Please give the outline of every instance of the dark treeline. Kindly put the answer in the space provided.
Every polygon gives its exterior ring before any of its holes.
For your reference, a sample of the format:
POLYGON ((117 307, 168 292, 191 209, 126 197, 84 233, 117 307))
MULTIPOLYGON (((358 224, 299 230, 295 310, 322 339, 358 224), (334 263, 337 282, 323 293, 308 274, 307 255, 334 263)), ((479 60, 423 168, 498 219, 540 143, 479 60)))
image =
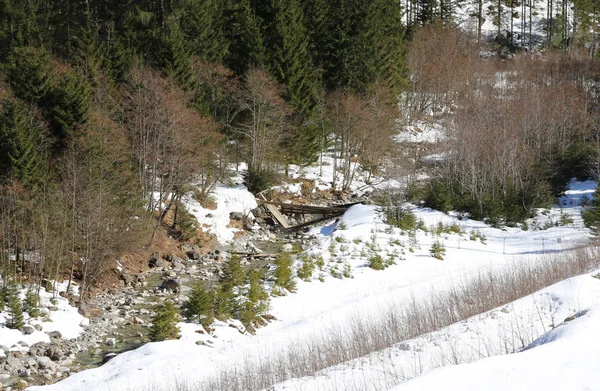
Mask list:
POLYGON ((194 240, 194 225, 181 206, 181 197, 192 189, 199 200, 207 196, 217 181, 225 177, 229 163, 248 162, 247 182, 250 188, 258 191, 272 184, 275 173, 288 163, 314 163, 319 153, 334 143, 344 176, 339 187, 348 188, 354 174, 348 160, 352 157, 375 169, 380 164, 396 115, 396 94, 407 84, 403 61, 405 32, 400 4, 391 0, 360 1, 356 0, 203 0, 0 0, 0 265, 4 282, 26 280, 41 287, 46 279, 76 278, 81 284, 82 299, 102 275, 113 267, 118 256, 139 249, 153 250, 163 231, 185 240, 194 240))

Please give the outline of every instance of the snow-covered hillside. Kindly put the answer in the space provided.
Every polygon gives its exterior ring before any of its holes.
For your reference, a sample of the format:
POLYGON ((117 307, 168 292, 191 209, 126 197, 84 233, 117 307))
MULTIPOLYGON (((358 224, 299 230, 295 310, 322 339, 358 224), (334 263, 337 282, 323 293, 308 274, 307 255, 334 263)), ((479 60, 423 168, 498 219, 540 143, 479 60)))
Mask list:
POLYGON ((510 355, 489 358, 467 365, 451 366, 437 370, 393 388, 393 391, 434 390, 438 391, 463 390, 507 391, 512 390, 544 391, 555 390, 583 391, 598 389, 600 382, 600 335, 600 305, 595 305, 576 314, 568 321, 549 331, 529 346, 525 351, 510 355))
MULTIPOLYGON (((374 318, 391 307, 430 296, 434 292, 446 290, 483 272, 506 270, 520 263, 528 262, 544 253, 557 253, 580 246, 589 235, 580 220, 577 196, 593 193, 593 184, 572 183, 573 191, 567 193, 562 211, 558 208, 538 218, 540 227, 549 221, 555 222, 562 213, 572 216, 573 224, 541 230, 524 231, 518 228, 494 229, 480 222, 450 216, 428 209, 409 206, 425 226, 457 224, 465 234, 445 233, 438 238, 427 232, 418 230, 413 252, 409 251, 409 238, 398 229, 387 226, 378 207, 359 205, 352 207, 339 222, 312 230, 319 239, 319 244, 307 252, 323 259, 322 272, 316 272, 311 282, 299 281, 297 293, 273 299, 271 312, 278 320, 259 330, 255 336, 242 335, 235 326, 240 324, 218 322, 213 335, 199 334, 200 325, 181 324, 182 339, 148 344, 136 350, 119 355, 101 367, 80 372, 54 385, 30 388, 34 390, 145 390, 157 387, 167 389, 178 384, 194 383, 231 369, 241 371, 262 361, 267 361, 293 346, 331 334, 332 330, 343 332, 351 327, 353 320, 360 316, 374 318), (369 246, 375 246, 385 259, 394 258, 396 263, 380 272, 367 267, 369 246), (446 254, 443 261, 432 258, 429 253, 431 242, 441 240, 446 245, 446 254), (352 278, 333 278, 331 268, 341 270, 347 263, 352 278), (469 240, 470 232, 487 240, 469 240)), ((464 354, 465 361, 474 361, 487 344, 490 348, 502 342, 498 338, 511 334, 506 331, 515 326, 525 327, 518 335, 531 341, 546 331, 550 325, 600 301, 600 280, 585 276, 562 283, 515 303, 418 339, 384 351, 397 356, 404 372, 393 378, 382 377, 388 387, 398 383, 400 378, 411 377, 427 370, 452 363, 451 354, 464 354), (463 336, 468 342, 459 349, 463 336)), ((348 363, 309 380, 324 379, 324 383, 313 383, 319 389, 340 389, 339 379, 362 377, 369 380, 369 369, 362 364, 348 363), (358 372, 347 375, 345 371, 354 366, 358 372)), ((283 383, 280 389, 317 389, 303 379, 283 383)))

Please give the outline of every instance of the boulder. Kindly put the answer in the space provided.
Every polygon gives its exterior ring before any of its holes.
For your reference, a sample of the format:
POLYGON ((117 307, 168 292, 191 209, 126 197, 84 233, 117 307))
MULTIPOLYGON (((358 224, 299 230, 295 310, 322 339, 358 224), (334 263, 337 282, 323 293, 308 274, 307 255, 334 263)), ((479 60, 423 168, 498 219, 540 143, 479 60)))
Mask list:
POLYGON ((65 358, 65 354, 64 353, 61 349, 56 346, 51 346, 47 349, 46 354, 46 356, 50 358, 53 361, 60 361, 65 358))
POLYGON ((199 260, 201 257, 201 253, 197 250, 189 250, 191 251, 187 251, 187 253, 186 253, 189 259, 194 260, 199 260))
POLYGON ((79 308, 78 309, 78 313, 83 316, 87 318, 89 318, 91 314, 89 308, 84 304, 80 304, 79 308))
POLYGON ((104 364, 106 363, 112 359, 117 356, 117 353, 109 353, 105 355, 102 360, 102 364, 104 364))
POLYGON ((167 279, 160 285, 160 289, 163 291, 171 291, 175 293, 179 293, 181 285, 180 281, 176 279, 167 279))
POLYGON ((25 325, 19 330, 25 335, 29 335, 34 333, 35 332, 35 328, 33 326, 29 325, 25 325))
POLYGON ((60 341, 62 338, 62 333, 61 335, 60 331, 52 331, 50 332, 46 332, 46 333, 50 338, 51 341, 54 342, 60 341))
POLYGON ((159 258, 155 257, 149 261, 149 267, 162 267, 164 266, 164 262, 159 258))
POLYGON ((230 215, 230 219, 233 220, 240 221, 244 219, 244 214, 240 212, 231 212, 230 215))
POLYGON ((43 356, 36 358, 36 362, 38 367, 43 370, 48 369, 54 369, 56 366, 56 364, 52 362, 51 358, 43 356))

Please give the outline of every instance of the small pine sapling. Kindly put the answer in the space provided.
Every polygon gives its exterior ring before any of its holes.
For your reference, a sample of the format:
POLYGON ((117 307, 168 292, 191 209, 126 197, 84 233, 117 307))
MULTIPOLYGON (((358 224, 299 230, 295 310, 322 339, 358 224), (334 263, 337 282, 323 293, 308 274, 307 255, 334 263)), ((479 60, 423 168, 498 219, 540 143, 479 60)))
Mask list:
POLYGON ((294 292, 296 288, 296 283, 293 275, 292 268, 292 259, 289 253, 282 253, 276 258, 275 263, 275 270, 273 276, 275 280, 275 287, 278 288, 273 291, 274 294, 283 294, 282 290, 286 290, 290 292, 294 292))
POLYGON ((180 338, 179 330, 177 325, 179 314, 173 303, 170 301, 166 301, 159 305, 152 319, 152 324, 149 336, 152 342, 176 339, 180 338))
POLYGON ((182 306, 182 314, 187 321, 196 321, 202 325, 204 329, 208 331, 214 320, 213 295, 207 291, 202 283, 198 283, 194 288, 189 298, 182 306))
POLYGON ((443 243, 439 241, 435 241, 432 245, 430 249, 430 255, 434 258, 441 260, 443 260, 445 255, 446 251, 445 247, 443 243))
POLYGON ((373 254, 369 259, 369 267, 375 270, 381 270, 385 269, 385 262, 383 258, 378 254, 373 254))
POLYGON ((8 288, 6 299, 6 303, 8 307, 8 317, 6 325, 8 328, 15 329, 20 329, 24 324, 24 319, 22 309, 22 305, 21 300, 19 296, 19 290, 17 286, 11 284, 8 288))
POLYGON ((25 299, 23 303, 23 310, 28 313, 31 318, 36 318, 40 316, 39 305, 39 297, 34 290, 30 288, 26 293, 25 299))
POLYGON ((308 256, 307 255, 303 255, 301 261, 302 259, 302 263, 300 267, 297 271, 297 277, 305 281, 309 281, 312 277, 315 268, 315 264, 312 259, 308 256))

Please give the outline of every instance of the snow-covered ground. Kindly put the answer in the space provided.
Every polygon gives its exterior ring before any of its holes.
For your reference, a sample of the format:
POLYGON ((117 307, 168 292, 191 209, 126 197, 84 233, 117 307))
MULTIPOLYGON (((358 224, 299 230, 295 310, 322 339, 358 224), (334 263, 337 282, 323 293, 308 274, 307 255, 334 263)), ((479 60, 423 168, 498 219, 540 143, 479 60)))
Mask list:
MULTIPOLYGON (((174 385, 178 381, 196 381, 260 357, 268 357, 293 343, 324 334, 332 327, 345 327, 356 314, 373 314, 414 298, 425 297, 435 290, 452 286, 453 282, 465 280, 481 271, 500 270, 536 257, 542 253, 558 252, 581 246, 589 236, 580 219, 577 199, 583 194, 593 194, 594 183, 580 184, 574 182, 564 201, 563 212, 572 216, 573 224, 545 229, 524 231, 519 228, 494 229, 481 222, 449 216, 436 211, 409 206, 426 227, 456 223, 465 234, 443 234, 439 237, 417 230, 416 244, 398 229, 387 226, 378 207, 359 205, 352 207, 338 223, 313 229, 321 242, 307 252, 323 259, 322 271, 317 270, 311 282, 299 281, 297 293, 272 299, 271 312, 278 320, 261 329, 252 337, 242 334, 226 323, 217 323, 213 336, 195 333, 201 326, 180 323, 183 339, 147 344, 136 350, 121 354, 101 367, 78 373, 54 385, 30 388, 34 390, 135 390, 150 389, 152 383, 160 388, 174 385), (384 258, 395 258, 397 263, 380 272, 367 267, 369 246, 377 248, 384 258), (430 243, 439 239, 447 246, 444 262, 429 256, 430 243), (352 278, 333 278, 332 270, 342 271, 347 263, 352 278), (471 232, 486 237, 485 244, 480 240, 470 240, 471 232)), ((493 346, 501 328, 527 324, 527 336, 541 335, 552 321, 558 321, 600 301, 600 282, 586 275, 570 280, 502 309, 495 310, 412 342, 392 349, 402 363, 412 359, 412 366, 406 366, 402 376, 408 377, 450 362, 449 358, 442 359, 435 349, 448 353, 443 347, 459 352, 455 336, 465 336, 471 357, 477 350, 476 344, 493 346)), ((325 389, 345 377, 343 366, 324 373, 325 383, 314 383, 325 389)), ((540 227, 558 218, 562 211, 557 207, 547 215, 538 217, 540 227)), ((292 389, 314 389, 303 378, 280 386, 292 389)), ((352 376, 370 372, 358 369, 352 376)))
POLYGON ((434 390, 438 391, 453 390, 474 390, 499 391, 517 390, 540 391, 558 390, 583 391, 598 389, 600 382, 600 337, 597 332, 600 328, 600 305, 595 305, 578 313, 573 320, 564 323, 545 334, 529 346, 525 351, 510 355, 487 358, 472 364, 446 367, 432 372, 397 386, 392 391, 434 390))
MULTIPOLYGON (((60 296, 53 297, 52 293, 48 292, 44 289, 41 289, 39 306, 43 314, 37 318, 30 318, 28 314, 24 313, 24 324, 32 326, 37 325, 41 325, 41 331, 36 330, 32 333, 28 335, 24 335, 20 330, 10 329, 4 326, 0 327, 0 345, 11 351, 27 351, 30 346, 38 342, 50 342, 50 338, 46 332, 59 331, 64 339, 72 339, 78 337, 83 331, 83 327, 89 325, 89 320, 78 313, 77 309, 69 304, 67 299, 60 296), (23 346, 18 343, 24 341, 27 345, 23 346), (46 310, 42 308, 51 308, 46 310)), ((4 311, 0 313, 0 324, 4 325, 8 318, 7 307, 4 311)), ((66 282, 56 284, 58 291, 65 291, 67 286, 66 282)), ((25 298, 26 289, 22 289, 20 293, 21 300, 25 298)), ((78 287, 72 287, 75 294, 78 287)), ((0 354, 3 354, 3 350, 0 350, 0 354)))
POLYGON ((190 193, 184 197, 183 202, 186 208, 197 220, 200 224, 202 230, 207 231, 215 236, 220 243, 225 244, 233 239, 235 234, 240 229, 233 227, 228 227, 230 224, 230 213, 235 212, 239 213, 252 219, 251 210, 258 206, 253 194, 249 192, 243 184, 243 179, 240 172, 236 172, 230 179, 229 184, 218 183, 213 190, 210 196, 216 201, 216 210, 204 208, 190 193))

